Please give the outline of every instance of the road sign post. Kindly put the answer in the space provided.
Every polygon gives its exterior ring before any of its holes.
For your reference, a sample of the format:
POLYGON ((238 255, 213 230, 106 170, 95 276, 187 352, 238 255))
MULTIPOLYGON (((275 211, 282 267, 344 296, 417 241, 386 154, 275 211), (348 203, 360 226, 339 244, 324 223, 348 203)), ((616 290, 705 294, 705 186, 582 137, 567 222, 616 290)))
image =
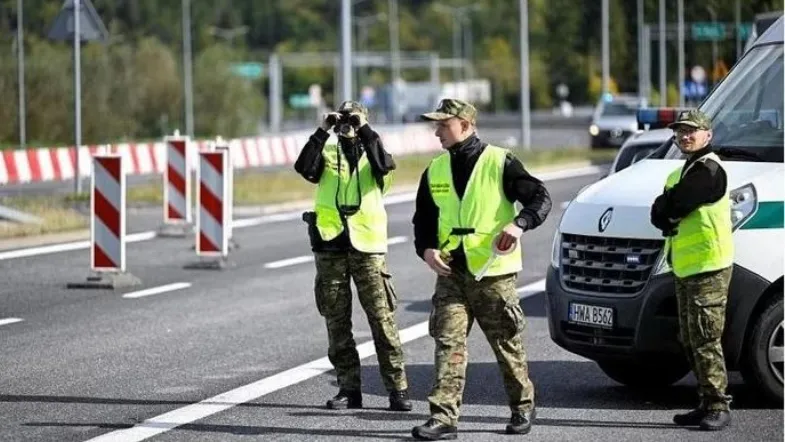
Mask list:
POLYGON ((81 125, 81 68, 80 51, 82 42, 91 41, 100 41, 105 42, 108 38, 108 32, 99 15, 89 0, 66 0, 54 21, 48 34, 49 39, 61 41, 73 41, 74 59, 74 119, 76 162, 75 167, 75 192, 80 194, 82 173, 80 169, 81 125))

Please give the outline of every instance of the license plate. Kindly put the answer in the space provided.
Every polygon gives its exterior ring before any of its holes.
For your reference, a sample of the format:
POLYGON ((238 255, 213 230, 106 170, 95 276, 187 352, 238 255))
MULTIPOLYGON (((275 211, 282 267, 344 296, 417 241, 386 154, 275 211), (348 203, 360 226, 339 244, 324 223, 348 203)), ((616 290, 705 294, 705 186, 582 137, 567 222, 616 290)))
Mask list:
POLYGON ((614 324, 614 312, 613 308, 588 305, 584 304, 570 303, 568 316, 570 322, 607 328, 612 328, 614 324))

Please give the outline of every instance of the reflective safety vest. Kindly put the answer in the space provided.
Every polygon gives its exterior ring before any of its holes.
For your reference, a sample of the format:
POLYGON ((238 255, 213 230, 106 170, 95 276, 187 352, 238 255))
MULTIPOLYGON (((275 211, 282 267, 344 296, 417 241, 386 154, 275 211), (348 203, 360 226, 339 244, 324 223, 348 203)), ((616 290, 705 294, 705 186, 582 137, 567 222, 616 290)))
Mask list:
POLYGON ((361 155, 355 172, 351 174, 349 164, 341 149, 336 144, 328 144, 323 149, 324 168, 316 190, 315 199, 316 225, 321 237, 325 241, 333 240, 343 232, 344 224, 338 209, 339 205, 355 213, 346 215, 350 241, 353 247, 359 251, 369 253, 387 253, 387 216, 382 197, 389 189, 392 179, 392 173, 388 173, 384 178, 384 189, 380 189, 372 174, 370 164, 365 153, 361 155))
MULTIPOLYGON (((666 239, 666 248, 670 252, 673 271, 676 276, 682 278, 697 274, 723 269, 733 265, 734 245, 732 235, 732 226, 729 194, 726 188, 726 194, 716 202, 701 206, 679 221, 676 235, 666 239)), ((683 166, 673 171, 668 177, 664 188, 668 189, 674 187, 689 168, 683 166)), ((713 160, 725 168, 716 153, 710 153, 695 161, 713 160)))
MULTIPOLYGON (((480 155, 468 181, 463 197, 459 198, 454 186, 451 169, 451 158, 449 153, 444 153, 433 160, 428 169, 428 176, 430 192, 435 203, 439 210, 438 229, 438 236, 441 252, 449 252, 463 245, 469 271, 475 276, 493 254, 493 242, 506 226, 514 220, 516 213, 515 205, 506 198, 502 186, 504 166, 508 150, 488 145, 480 155)), ((522 270, 522 256, 520 244, 514 251, 507 255, 498 256, 484 276, 495 276, 516 273, 522 270)))

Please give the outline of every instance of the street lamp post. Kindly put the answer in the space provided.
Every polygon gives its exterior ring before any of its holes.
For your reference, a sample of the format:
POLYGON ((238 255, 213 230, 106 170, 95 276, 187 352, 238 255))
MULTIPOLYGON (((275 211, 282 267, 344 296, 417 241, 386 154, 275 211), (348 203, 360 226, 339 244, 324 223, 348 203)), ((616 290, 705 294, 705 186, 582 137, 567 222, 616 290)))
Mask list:
MULTIPOLYGON (((386 19, 387 15, 384 12, 372 15, 358 16, 354 16, 354 22, 357 27, 357 49, 368 52, 368 40, 369 34, 368 30, 370 26, 378 22, 386 19)), ((358 71, 358 78, 357 82, 358 86, 362 87, 365 76, 364 68, 358 66, 357 73, 358 71)))
MULTIPOLYGON (((456 60, 461 58, 465 58, 466 54, 463 54, 461 50, 461 23, 466 21, 468 13, 472 11, 482 10, 482 6, 478 4, 473 4, 462 6, 451 6, 440 3, 434 3, 434 8, 451 14, 453 21, 453 56, 456 60)), ((457 81, 459 77, 460 68, 457 64, 453 69, 454 73, 453 81, 457 81)), ((465 47, 463 48, 466 53, 470 52, 469 46, 472 42, 467 39, 464 43, 465 47)), ((471 33, 470 28, 467 32, 471 33)))
POLYGON ((17 34, 16 43, 18 62, 18 113, 19 135, 19 148, 23 150, 26 146, 26 119, 25 96, 25 74, 24 72, 25 64, 23 26, 23 0, 17 0, 17 34))

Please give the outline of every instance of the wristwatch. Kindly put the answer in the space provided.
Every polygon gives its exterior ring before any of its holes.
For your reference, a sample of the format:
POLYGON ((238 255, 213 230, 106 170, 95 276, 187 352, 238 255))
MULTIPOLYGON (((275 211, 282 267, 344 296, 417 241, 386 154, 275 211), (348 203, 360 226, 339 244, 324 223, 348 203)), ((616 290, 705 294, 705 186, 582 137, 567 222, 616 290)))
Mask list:
POLYGON ((520 217, 516 217, 514 220, 515 225, 524 230, 528 227, 528 223, 527 222, 524 218, 520 217))

